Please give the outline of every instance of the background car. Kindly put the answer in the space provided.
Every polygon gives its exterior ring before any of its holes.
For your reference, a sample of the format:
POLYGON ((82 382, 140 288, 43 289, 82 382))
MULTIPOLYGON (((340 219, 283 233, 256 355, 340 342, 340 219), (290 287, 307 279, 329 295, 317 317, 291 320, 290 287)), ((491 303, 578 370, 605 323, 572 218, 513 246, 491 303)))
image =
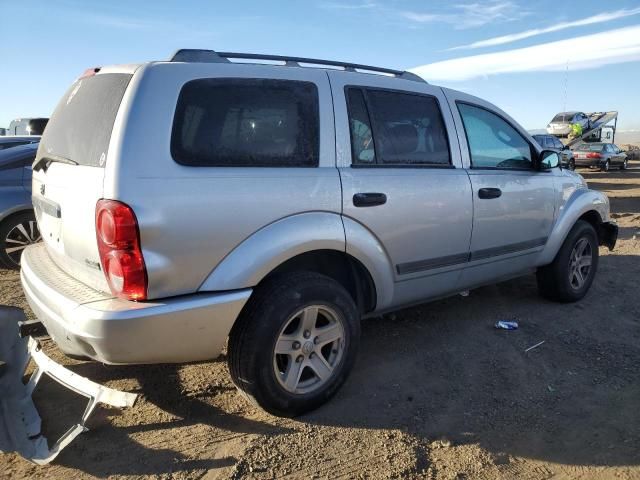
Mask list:
POLYGON ((591 126, 591 122, 588 116, 582 112, 575 112, 561 112, 556 115, 547 126, 547 133, 552 135, 561 136, 568 136, 571 132, 571 124, 578 123, 582 126, 583 132, 589 130, 591 126))
POLYGON ((32 175, 31 166, 35 158, 38 145, 37 142, 6 149, 0 151, 0 267, 11 268, 19 268, 22 251, 29 245, 35 243, 40 240, 40 234, 35 218, 31 201, 31 179, 32 175))
POLYGON ((543 149, 555 151, 559 154, 561 161, 562 167, 574 170, 575 168, 575 162, 573 153, 569 147, 565 145, 556 137, 552 135, 546 135, 541 134, 537 135, 533 135, 533 137, 536 141, 543 149))
POLYGON ((40 136, 2 136, 0 139, 0 150, 2 150, 13 147, 29 144, 38 144, 40 140, 40 136))
POLYGON ((575 167, 580 167, 599 168, 603 171, 608 171, 613 166, 617 166, 622 170, 627 168, 627 155, 614 144, 604 143, 581 143, 574 149, 575 167))

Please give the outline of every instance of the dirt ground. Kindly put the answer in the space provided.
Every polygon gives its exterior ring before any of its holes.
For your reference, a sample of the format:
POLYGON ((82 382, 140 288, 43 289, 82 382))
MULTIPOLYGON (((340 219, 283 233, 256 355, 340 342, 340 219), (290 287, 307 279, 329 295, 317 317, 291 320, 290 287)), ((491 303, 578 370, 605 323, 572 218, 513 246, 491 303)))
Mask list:
MULTIPOLYGON (((620 227, 620 240, 613 254, 602 248, 598 275, 588 297, 576 304, 554 304, 538 297, 533 276, 473 291, 468 298, 458 296, 364 322, 360 355, 350 379, 331 402, 313 413, 294 420, 275 418, 246 403, 235 391, 223 360, 180 366, 115 367, 66 359, 48 342, 46 350, 80 374, 110 386, 141 394, 137 405, 127 410, 99 410, 91 422, 91 430, 75 441, 51 466, 37 467, 13 454, 0 456, 0 478, 84 478, 107 477, 159 478, 275 478, 582 479, 640 479, 640 295, 637 289, 640 272, 640 162, 633 162, 631 171, 604 173, 581 171, 592 187, 607 192, 620 227), (520 324, 518 331, 497 331, 492 326, 499 319, 516 319, 520 324), (542 345, 525 354, 525 348, 543 341, 542 345)), ((35 395, 50 438, 60 434, 81 416, 85 400, 50 382, 44 382, 35 395)), ((0 303, 26 308, 16 272, 0 271, 0 303)))

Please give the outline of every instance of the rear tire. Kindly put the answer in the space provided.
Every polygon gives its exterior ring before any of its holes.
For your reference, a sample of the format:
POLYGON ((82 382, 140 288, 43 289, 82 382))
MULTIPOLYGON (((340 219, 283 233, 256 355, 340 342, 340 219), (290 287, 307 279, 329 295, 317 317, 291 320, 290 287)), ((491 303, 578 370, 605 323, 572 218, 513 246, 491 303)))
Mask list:
POLYGON ((599 256, 597 235, 593 226, 586 221, 578 220, 569 233, 563 244, 552 263, 537 270, 537 282, 539 293, 547 299, 560 302, 574 302, 583 298, 589 290, 597 271, 599 256))
POLYGON ((573 158, 571 158, 569 162, 569 168, 571 171, 575 171, 576 167, 575 163, 575 159, 573 158))
POLYGON ((606 160, 604 164, 601 167, 601 171, 604 172, 608 172, 610 169, 610 161, 608 160, 606 160))
POLYGON ((274 278, 257 287, 233 328, 228 342, 228 365, 233 382, 244 396, 268 412, 278 416, 293 417, 315 409, 329 400, 343 384, 351 370, 357 354, 360 332, 359 312, 351 296, 339 283, 326 276, 310 272, 298 272, 274 278))
POLYGON ((9 269, 20 269, 20 260, 22 252, 27 246, 40 241, 40 235, 33 211, 27 211, 11 215, 0 224, 0 266, 9 269))
POLYGON ((622 170, 626 170, 628 167, 628 159, 625 158, 625 159, 622 164, 620 168, 622 170))

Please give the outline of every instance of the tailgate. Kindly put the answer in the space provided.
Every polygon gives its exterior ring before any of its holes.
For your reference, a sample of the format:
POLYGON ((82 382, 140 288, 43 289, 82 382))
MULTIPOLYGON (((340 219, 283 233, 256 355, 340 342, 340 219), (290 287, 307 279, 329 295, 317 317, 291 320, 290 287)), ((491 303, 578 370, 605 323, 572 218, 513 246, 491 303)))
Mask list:
POLYGON ((119 108, 132 75, 127 73, 98 73, 77 80, 68 90, 58 104, 44 132, 34 163, 32 197, 39 228, 50 256, 59 267, 70 275, 95 289, 108 292, 109 288, 101 269, 95 230, 95 212, 96 202, 103 197, 103 184, 105 168, 109 155, 109 146, 114 125, 119 108))

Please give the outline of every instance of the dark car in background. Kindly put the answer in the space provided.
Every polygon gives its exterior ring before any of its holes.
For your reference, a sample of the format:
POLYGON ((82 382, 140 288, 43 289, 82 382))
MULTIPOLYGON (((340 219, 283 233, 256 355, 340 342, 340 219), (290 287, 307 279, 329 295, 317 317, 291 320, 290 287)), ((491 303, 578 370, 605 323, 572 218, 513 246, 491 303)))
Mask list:
POLYGON ((575 169, 575 164, 574 155, 570 148, 562 143, 558 138, 552 135, 537 134, 532 136, 543 149, 555 151, 559 154, 563 168, 575 169))
POLYGON ((29 144, 38 144, 40 140, 41 136, 2 136, 0 139, 0 150, 2 150, 18 146, 29 144))
POLYGON ((32 172, 31 167, 37 151, 38 143, 31 143, 0 150, 0 267, 9 268, 19 268, 22 251, 27 246, 40 240, 40 235, 34 214, 31 199, 31 184, 32 172))
POLYGON ((582 143, 575 147, 573 152, 575 160, 576 167, 598 168, 602 171, 606 172, 612 167, 617 167, 622 170, 626 169, 628 160, 625 152, 613 144, 607 143, 582 143))

